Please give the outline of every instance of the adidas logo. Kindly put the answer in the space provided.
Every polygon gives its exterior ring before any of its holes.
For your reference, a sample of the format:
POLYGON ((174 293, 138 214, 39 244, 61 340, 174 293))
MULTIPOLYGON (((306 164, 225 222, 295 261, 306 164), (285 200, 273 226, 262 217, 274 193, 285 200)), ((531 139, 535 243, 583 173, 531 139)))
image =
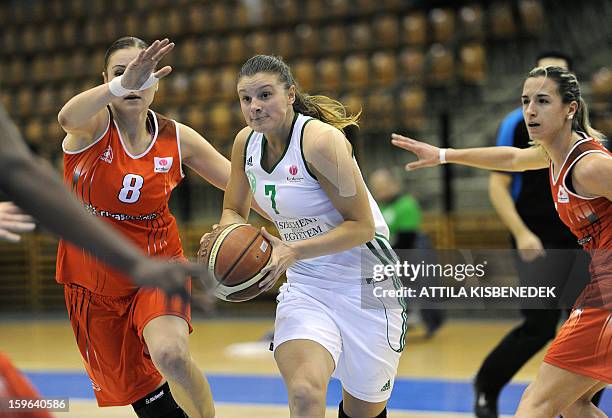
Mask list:
POLYGON ((253 166, 252 156, 250 156, 247 161, 246 164, 248 166, 253 166))
POLYGON ((390 384, 390 380, 388 380, 383 386, 380 391, 381 392, 382 392, 390 390, 391 386, 390 384))

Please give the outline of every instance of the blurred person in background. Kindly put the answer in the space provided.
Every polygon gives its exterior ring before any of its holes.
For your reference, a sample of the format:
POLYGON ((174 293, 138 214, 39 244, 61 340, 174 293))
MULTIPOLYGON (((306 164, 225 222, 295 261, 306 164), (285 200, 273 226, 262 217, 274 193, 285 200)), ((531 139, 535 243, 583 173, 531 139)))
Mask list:
MULTIPOLYGON (((378 204, 390 231, 390 245, 398 252, 398 256, 403 259, 403 255, 407 255, 417 263, 421 262, 423 258, 431 258, 433 254, 433 246, 429 237, 420 231, 422 219, 421 209, 417 200, 409 194, 402 194, 401 180, 387 168, 379 168, 371 174, 369 184, 373 195, 378 204), (407 250, 431 250, 429 251, 405 251, 407 250)), ((431 309, 423 308, 418 311, 426 330, 425 338, 431 338, 442 325, 446 318, 445 311, 438 309, 431 309)))

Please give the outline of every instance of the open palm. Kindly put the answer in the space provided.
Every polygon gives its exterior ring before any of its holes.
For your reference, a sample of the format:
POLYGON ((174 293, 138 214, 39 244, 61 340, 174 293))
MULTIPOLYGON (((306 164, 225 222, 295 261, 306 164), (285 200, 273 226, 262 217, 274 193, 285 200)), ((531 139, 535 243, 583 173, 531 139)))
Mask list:
POLYGON ((168 75, 172 70, 171 66, 166 66, 153 73, 159 62, 173 49, 175 44, 170 42, 167 38, 162 40, 157 40, 147 48, 140 51, 137 57, 132 60, 128 65, 122 77, 121 84, 125 89, 132 90, 140 90, 152 73, 156 78, 160 79, 168 75))
POLYGON ((431 145, 420 141, 397 134, 392 134, 392 144, 397 147, 414 153, 418 159, 417 161, 406 164, 405 169, 410 170, 427 167, 433 167, 440 164, 440 148, 431 145))

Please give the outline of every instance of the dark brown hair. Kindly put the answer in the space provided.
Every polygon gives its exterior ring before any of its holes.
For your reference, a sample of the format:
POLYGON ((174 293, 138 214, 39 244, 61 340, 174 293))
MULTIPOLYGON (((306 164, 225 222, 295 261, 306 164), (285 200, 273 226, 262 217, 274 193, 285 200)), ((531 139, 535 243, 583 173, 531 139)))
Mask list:
POLYGON ((338 101, 322 95, 309 95, 300 91, 299 86, 294 78, 288 65, 283 61, 281 57, 266 55, 256 55, 245 62, 239 73, 238 79, 247 76, 252 76, 259 73, 263 73, 276 74, 287 90, 293 84, 296 90, 296 97, 293 107, 294 111, 318 119, 339 129, 352 125, 358 126, 358 120, 361 112, 355 115, 347 115, 345 106, 338 101))
POLYGON ((146 42, 139 38, 130 36, 126 36, 118 39, 112 43, 110 47, 106 50, 104 58, 104 66, 103 70, 105 73, 110 58, 113 53, 119 50, 134 47, 145 49, 149 46, 146 42))

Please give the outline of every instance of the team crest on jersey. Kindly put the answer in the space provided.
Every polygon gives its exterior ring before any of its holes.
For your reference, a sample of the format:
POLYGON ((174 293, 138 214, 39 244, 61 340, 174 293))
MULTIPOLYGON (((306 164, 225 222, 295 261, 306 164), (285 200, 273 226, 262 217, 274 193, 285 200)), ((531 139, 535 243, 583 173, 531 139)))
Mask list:
POLYGON ((109 145, 104 151, 100 157, 100 161, 101 160, 110 164, 111 162, 112 164, 113 156, 113 152, 111 146, 109 145))
POLYGON ((246 165, 249 166, 253 166, 253 158, 251 155, 247 160, 246 165))
POLYGON ((172 166, 173 161, 173 157, 154 157, 154 172, 159 173, 165 173, 169 172, 172 166))
POLYGON ((569 203, 569 197, 566 190, 565 190, 563 186, 560 186, 558 191, 557 198, 558 203, 569 203))
POLYGON ((305 179, 302 176, 298 176, 298 172, 299 172, 298 168, 296 165, 292 165, 288 167, 288 171, 290 175, 286 177, 287 181, 290 182, 300 182, 305 179))

